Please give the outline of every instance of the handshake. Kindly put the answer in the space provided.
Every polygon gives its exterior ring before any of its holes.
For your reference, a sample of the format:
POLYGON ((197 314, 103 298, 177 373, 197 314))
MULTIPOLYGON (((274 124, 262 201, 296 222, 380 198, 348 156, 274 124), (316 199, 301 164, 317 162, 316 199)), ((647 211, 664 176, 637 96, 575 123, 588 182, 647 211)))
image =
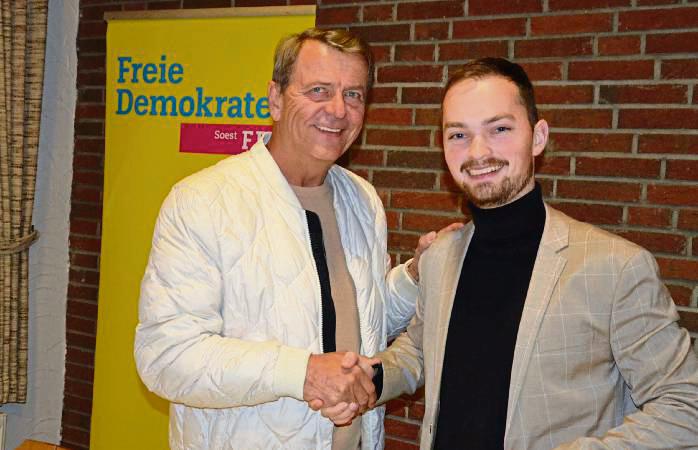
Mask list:
POLYGON ((313 354, 309 358, 303 392, 303 397, 313 410, 320 410, 323 416, 331 420, 337 425, 346 425, 359 415, 374 407, 377 400, 375 387, 372 381, 374 373, 372 365, 380 363, 379 359, 362 356, 352 352, 339 352, 335 353, 313 354))

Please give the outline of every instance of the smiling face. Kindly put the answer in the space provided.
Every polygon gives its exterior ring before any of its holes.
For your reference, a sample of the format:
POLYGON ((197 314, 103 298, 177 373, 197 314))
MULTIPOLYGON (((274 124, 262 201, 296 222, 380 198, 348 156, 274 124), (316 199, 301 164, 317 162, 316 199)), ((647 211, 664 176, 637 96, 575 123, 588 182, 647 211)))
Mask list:
POLYGON ((319 174, 323 180, 330 167, 349 147, 358 136, 363 124, 367 86, 367 65, 360 55, 343 53, 315 40, 309 40, 303 43, 294 66, 288 85, 283 93, 279 85, 272 81, 269 86, 269 99, 271 115, 274 121, 272 137, 268 147, 289 182, 298 185, 313 185, 314 181, 307 183, 308 178, 315 179, 319 174), (298 177, 305 181, 299 182, 298 177))
POLYGON ((491 208, 510 203, 531 191, 534 187, 533 158, 542 152, 547 142, 548 126, 544 120, 539 120, 532 129, 528 118, 527 111, 520 98, 517 86, 512 82, 500 76, 487 76, 479 79, 466 79, 453 85, 446 94, 443 103, 443 134, 445 158, 452 176, 471 202, 480 208, 491 208))

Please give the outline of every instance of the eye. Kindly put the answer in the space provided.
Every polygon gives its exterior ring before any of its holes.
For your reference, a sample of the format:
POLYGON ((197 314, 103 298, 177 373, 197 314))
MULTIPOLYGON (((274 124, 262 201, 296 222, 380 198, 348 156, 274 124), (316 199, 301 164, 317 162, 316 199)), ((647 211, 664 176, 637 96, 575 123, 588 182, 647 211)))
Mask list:
POLYGON ((363 101, 363 94, 359 91, 346 91, 344 94, 347 98, 358 101, 363 101))
POLYGON ((448 136, 448 140, 456 140, 463 139, 465 138, 465 134, 461 132, 453 132, 455 133, 450 133, 448 136))
POLYGON ((511 128, 507 126, 498 126, 494 129, 494 133, 496 134, 500 134, 511 130, 511 128))

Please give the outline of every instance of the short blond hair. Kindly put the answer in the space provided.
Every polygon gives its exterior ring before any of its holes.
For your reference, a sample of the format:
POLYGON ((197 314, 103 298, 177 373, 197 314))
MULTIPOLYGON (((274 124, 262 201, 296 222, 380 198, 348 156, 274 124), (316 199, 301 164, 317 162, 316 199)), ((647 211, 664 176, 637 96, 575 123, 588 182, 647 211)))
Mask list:
POLYGON ((291 35, 280 40, 275 50, 272 80, 278 84, 283 93, 290 82, 290 78, 303 43, 309 40, 315 40, 341 52, 349 54, 355 54, 362 57, 367 67, 367 90, 370 90, 372 83, 373 61, 369 45, 357 35, 347 30, 341 29, 325 29, 311 28, 300 33, 291 35))

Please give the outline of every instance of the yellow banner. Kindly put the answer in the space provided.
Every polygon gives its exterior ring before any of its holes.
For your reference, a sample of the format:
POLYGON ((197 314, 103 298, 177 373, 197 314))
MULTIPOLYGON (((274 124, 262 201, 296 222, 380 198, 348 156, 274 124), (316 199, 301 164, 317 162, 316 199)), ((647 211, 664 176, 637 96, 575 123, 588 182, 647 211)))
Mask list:
POLYGON ((162 17, 130 18, 126 16, 110 17, 107 34, 107 60, 104 200, 96 360, 91 435, 91 449, 167 449, 168 402, 148 392, 137 376, 133 354, 134 329, 137 323, 139 287, 147 260, 155 220, 161 203, 173 184, 185 176, 214 163, 225 156, 245 150, 256 141, 256 135, 270 125, 266 88, 272 72, 274 47, 280 38, 315 25, 314 7, 283 7, 276 12, 268 8, 235 8, 224 10, 177 12, 199 17, 182 18, 167 14, 162 17), (253 15, 258 11, 266 15, 253 15))

